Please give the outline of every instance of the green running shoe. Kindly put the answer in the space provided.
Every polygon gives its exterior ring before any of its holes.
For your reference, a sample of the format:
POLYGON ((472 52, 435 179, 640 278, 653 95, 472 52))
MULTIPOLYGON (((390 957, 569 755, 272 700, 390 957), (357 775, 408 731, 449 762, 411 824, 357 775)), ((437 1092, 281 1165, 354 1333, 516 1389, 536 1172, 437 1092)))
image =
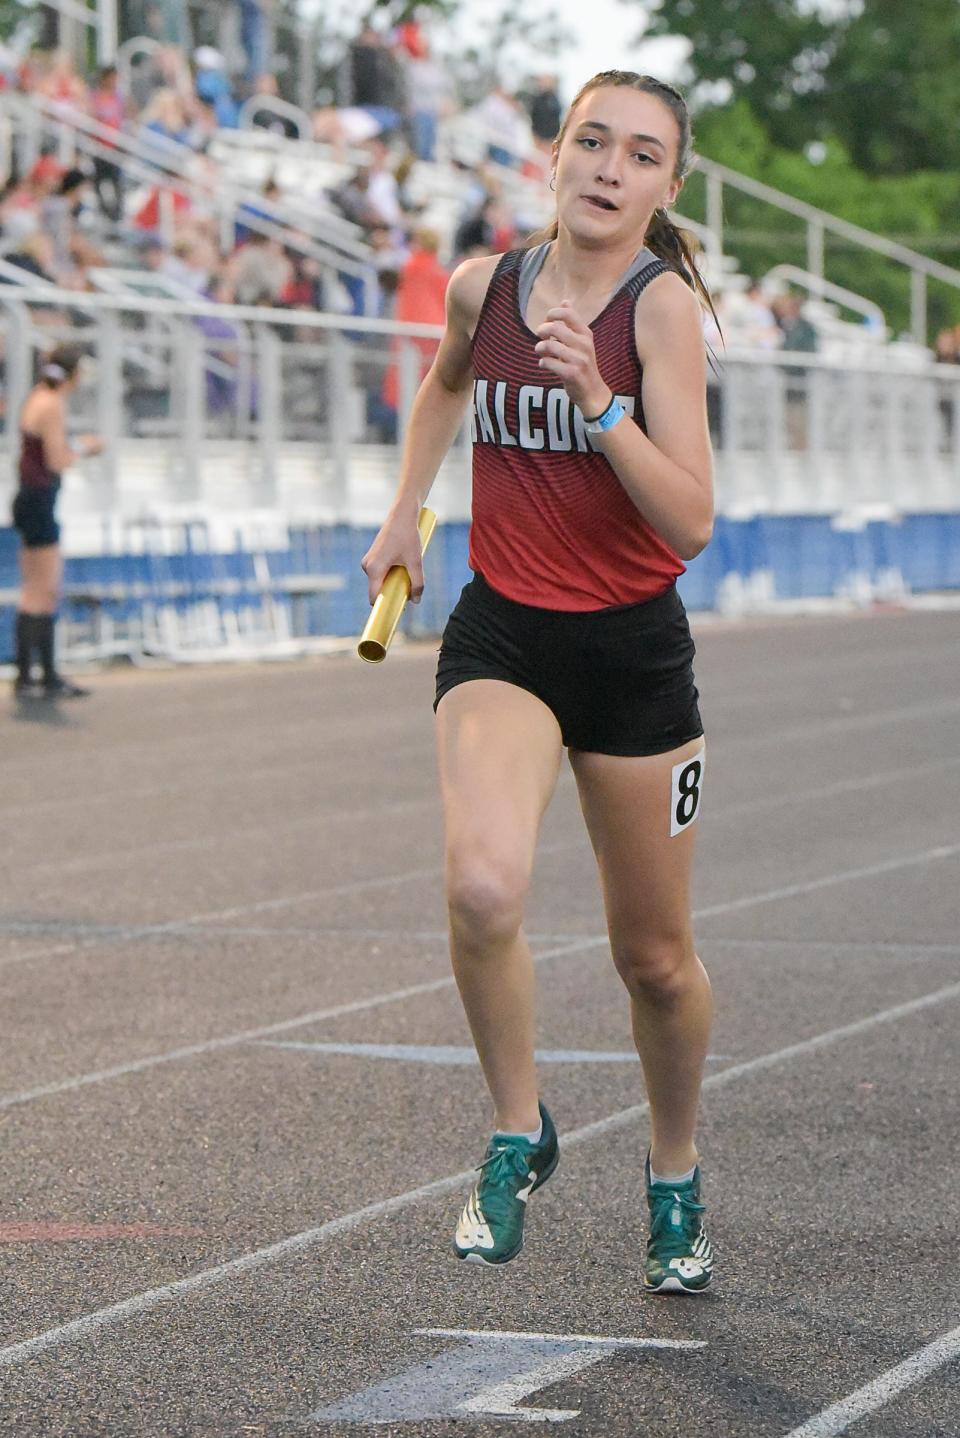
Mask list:
POLYGON ((542 1121, 542 1137, 536 1145, 518 1136, 493 1135, 479 1170, 481 1176, 460 1216, 454 1241, 454 1251, 458 1257, 469 1262, 491 1265, 507 1264, 522 1249, 524 1219, 529 1195, 546 1181, 557 1166, 559 1155, 556 1130, 544 1105, 540 1102, 539 1109, 542 1121))
POLYGON ((649 1152, 645 1164, 646 1194, 650 1217, 650 1231, 644 1268, 644 1289, 650 1293, 682 1292, 695 1294, 704 1291, 711 1282, 713 1263, 712 1248, 700 1217, 706 1208, 700 1201, 700 1169, 696 1167, 692 1181, 681 1185, 651 1183, 649 1152))

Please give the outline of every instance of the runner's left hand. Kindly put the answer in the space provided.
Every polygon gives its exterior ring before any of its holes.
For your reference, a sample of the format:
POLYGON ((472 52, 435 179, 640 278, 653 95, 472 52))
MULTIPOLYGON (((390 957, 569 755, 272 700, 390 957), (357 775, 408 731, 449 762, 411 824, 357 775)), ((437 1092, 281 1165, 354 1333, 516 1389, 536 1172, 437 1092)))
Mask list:
POLYGON ((592 417, 601 413, 609 403, 611 390, 598 371, 592 332, 579 316, 569 300, 548 310, 545 322, 538 327, 539 340, 535 347, 540 366, 559 376, 569 397, 587 417, 592 417))

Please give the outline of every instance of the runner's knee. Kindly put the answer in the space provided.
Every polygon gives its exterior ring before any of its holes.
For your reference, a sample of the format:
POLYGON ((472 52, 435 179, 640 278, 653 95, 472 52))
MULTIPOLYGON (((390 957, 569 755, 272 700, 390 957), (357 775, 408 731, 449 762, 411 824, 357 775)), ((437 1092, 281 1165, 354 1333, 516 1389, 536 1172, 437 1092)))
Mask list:
POLYGON ((640 936, 614 942, 613 955, 617 971, 631 995, 657 1003, 670 1004, 686 991, 699 968, 691 937, 685 933, 672 936, 651 938, 640 936))
POLYGON ((485 944, 506 942, 515 936, 520 927, 527 884, 526 875, 507 861, 488 855, 453 855, 447 859, 447 897, 451 924, 455 934, 463 939, 485 944))

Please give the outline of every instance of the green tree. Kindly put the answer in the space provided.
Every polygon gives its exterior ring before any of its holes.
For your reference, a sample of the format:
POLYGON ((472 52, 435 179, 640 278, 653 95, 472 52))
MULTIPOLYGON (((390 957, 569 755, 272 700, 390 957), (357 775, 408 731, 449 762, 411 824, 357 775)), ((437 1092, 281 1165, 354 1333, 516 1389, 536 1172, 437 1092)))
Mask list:
POLYGON ((912 5, 901 0, 841 0, 840 5, 813 7, 808 0, 636 0, 648 16, 646 35, 679 35, 690 41, 689 74, 694 96, 709 95, 719 83, 747 102, 776 145, 799 150, 812 139, 840 136, 857 166, 869 174, 909 174, 917 169, 960 169, 960 127, 956 123, 956 90, 960 67, 960 4, 955 0, 926 0, 912 5))

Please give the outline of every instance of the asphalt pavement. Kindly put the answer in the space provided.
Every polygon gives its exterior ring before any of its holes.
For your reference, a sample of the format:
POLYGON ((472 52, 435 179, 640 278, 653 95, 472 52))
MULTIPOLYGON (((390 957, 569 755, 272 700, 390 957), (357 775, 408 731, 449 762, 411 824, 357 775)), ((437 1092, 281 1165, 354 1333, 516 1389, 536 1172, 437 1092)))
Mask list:
POLYGON ((150 1435, 504 1435, 538 1421, 579 1438, 828 1438, 959 1438, 960 1304, 956 1274, 960 976, 960 613, 893 613, 694 625, 708 758, 696 865, 695 928, 718 1008, 698 1133, 717 1280, 698 1300, 641 1293, 647 1117, 624 991, 610 964, 594 863, 566 768, 544 825, 526 921, 538 967, 541 1089, 561 1132, 561 1167, 530 1205, 524 1252, 502 1271, 457 1263, 449 1247, 492 1117, 448 966, 431 706, 434 648, 407 645, 373 668, 346 654, 296 663, 102 674, 83 704, 7 706, 0 749, 0 995, 0 1433, 32 1438, 150 1435))

